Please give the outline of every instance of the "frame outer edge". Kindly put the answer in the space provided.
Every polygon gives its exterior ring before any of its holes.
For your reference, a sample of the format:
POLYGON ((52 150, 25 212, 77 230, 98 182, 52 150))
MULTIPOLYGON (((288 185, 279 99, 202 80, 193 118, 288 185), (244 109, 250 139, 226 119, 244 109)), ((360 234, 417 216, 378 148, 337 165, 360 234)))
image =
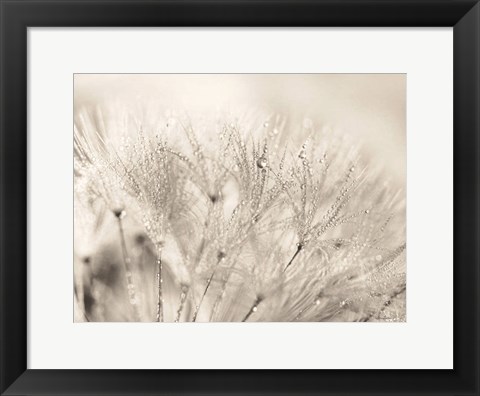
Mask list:
POLYGON ((27 65, 26 26, 23 22, 21 13, 16 12, 12 4, 0 0, 1 29, 0 118, 0 236, 1 317, 0 338, 1 351, 0 370, 0 394, 27 370, 27 304, 26 300, 27 284, 27 179, 26 171, 27 157, 26 153, 27 141, 26 119, 27 115, 26 69, 27 65))
MULTIPOLYGON (((26 370, 26 318, 21 315, 27 312, 26 299, 26 200, 27 196, 26 153, 26 109, 27 103, 26 80, 26 21, 20 10, 6 12, 7 8, 14 10, 13 3, 0 0, 1 50, 0 95, 0 216, 1 313, 0 344, 2 348, 0 374, 0 393, 5 395, 22 394, 48 394, 51 384, 41 381, 37 389, 32 388, 29 379, 33 373, 26 370)), ((479 260, 479 193, 480 175, 479 162, 480 142, 479 122, 480 86, 480 8, 478 2, 454 28, 455 69, 464 69, 463 75, 455 73, 455 99, 460 86, 465 97, 454 104, 454 128, 465 132, 473 126, 475 130, 454 144, 454 154, 457 161, 460 157, 462 166, 454 171, 455 180, 462 181, 455 186, 455 230, 468 224, 472 235, 462 234, 465 240, 459 240, 458 232, 455 238, 455 259, 465 263, 475 261, 470 267, 465 265, 461 275, 462 280, 471 279, 467 284, 461 284, 455 279, 455 290, 461 288, 462 302, 474 301, 471 306, 461 308, 462 316, 460 322, 471 325, 468 329, 455 327, 455 333, 465 340, 460 346, 467 346, 471 352, 465 351, 472 367, 462 367, 457 354, 455 361, 455 370, 459 369, 459 376, 465 375, 464 368, 474 370, 474 377, 463 378, 465 387, 457 390, 455 394, 479 395, 479 345, 478 341, 479 319, 479 260), (460 191, 465 209, 458 209, 460 191), (469 314, 470 318, 466 322, 464 314, 469 314), (466 250, 457 253, 457 248, 466 250)), ((38 5, 48 3, 41 0, 34 2, 38 5)), ((20 0, 23 7, 27 3, 20 0)))
POLYGON ((454 280, 454 294, 457 298, 454 302, 454 369, 458 374, 463 385, 470 387, 462 390, 465 394, 480 395, 480 372, 479 368, 480 354, 479 332, 480 328, 480 301, 479 297, 480 273, 480 148, 480 3, 477 3, 454 27, 454 187, 454 261, 455 265, 454 280))

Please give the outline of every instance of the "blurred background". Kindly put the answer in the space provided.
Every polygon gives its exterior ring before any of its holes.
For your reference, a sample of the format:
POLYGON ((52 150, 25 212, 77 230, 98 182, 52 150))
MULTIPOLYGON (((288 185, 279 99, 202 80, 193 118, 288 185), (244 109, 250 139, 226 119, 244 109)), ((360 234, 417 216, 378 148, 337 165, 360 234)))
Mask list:
POLYGON ((235 114, 258 112, 285 115, 290 122, 299 124, 306 118, 314 123, 315 127, 351 135, 367 157, 385 170, 385 176, 400 188, 405 187, 406 177, 406 74, 76 74, 74 91, 75 115, 82 109, 102 108, 114 102, 141 110, 146 103, 153 104, 163 113, 170 111, 186 112, 193 117, 201 116, 207 117, 220 111, 235 114))

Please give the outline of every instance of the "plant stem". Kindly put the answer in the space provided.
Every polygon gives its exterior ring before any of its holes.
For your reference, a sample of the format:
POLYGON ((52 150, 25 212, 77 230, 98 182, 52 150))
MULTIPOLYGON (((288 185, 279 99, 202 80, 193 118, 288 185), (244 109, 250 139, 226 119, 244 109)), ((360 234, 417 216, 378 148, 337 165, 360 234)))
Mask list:
POLYGON ((208 278, 206 286, 204 291, 202 295, 198 304, 196 307, 194 312, 192 321, 195 322, 202 303, 207 292, 215 274, 219 264, 220 260, 218 260, 216 265, 209 278, 208 278))
POLYGON ((257 311, 258 307, 258 306, 262 300, 263 299, 257 298, 254 302, 249 311, 243 319, 242 322, 244 322, 248 320, 251 315, 257 311))
POLYGON ((130 267, 131 259, 128 254, 122 220, 121 216, 117 216, 118 222, 121 245, 122 254, 126 277, 128 298, 133 310, 135 319, 136 321, 140 321, 140 314, 138 310, 136 294, 135 287, 133 280, 133 274, 130 267))
POLYGON ((156 267, 157 273, 156 272, 157 287, 157 303, 156 322, 163 322, 164 318, 163 317, 163 292, 162 288, 163 282, 163 278, 162 274, 163 266, 162 258, 161 257, 162 251, 161 247, 157 247, 157 254, 156 267))
POLYGON ((188 291, 188 287, 186 286, 182 286, 181 289, 180 301, 179 306, 175 320, 175 322, 179 322, 180 320, 181 314, 183 310, 187 296, 188 291))
POLYGON ((286 266, 283 271, 285 273, 288 268, 293 262, 296 257, 303 248, 303 246, 302 244, 298 244, 297 249, 290 260, 286 266))

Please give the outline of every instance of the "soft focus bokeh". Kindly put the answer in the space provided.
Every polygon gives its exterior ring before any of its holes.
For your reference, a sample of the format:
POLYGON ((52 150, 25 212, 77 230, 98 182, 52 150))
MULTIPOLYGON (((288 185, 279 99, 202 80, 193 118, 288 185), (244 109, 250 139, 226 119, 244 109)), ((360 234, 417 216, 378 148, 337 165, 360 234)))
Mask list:
POLYGON ((76 74, 75 79, 74 101, 76 113, 83 108, 101 107, 115 103, 141 108, 147 104, 155 104, 162 113, 169 109, 179 112, 184 111, 193 116, 211 116, 220 111, 239 115, 254 112, 270 113, 288 115, 288 123, 300 125, 302 118, 310 118, 318 128, 330 129, 338 133, 353 135, 366 152, 385 168, 387 176, 397 182, 400 187, 406 184, 406 74, 210 74, 100 74, 76 74))
POLYGON ((405 213, 406 153, 406 74, 160 74, 156 75, 76 74, 74 83, 75 169, 75 321, 365 321, 406 321, 405 213))

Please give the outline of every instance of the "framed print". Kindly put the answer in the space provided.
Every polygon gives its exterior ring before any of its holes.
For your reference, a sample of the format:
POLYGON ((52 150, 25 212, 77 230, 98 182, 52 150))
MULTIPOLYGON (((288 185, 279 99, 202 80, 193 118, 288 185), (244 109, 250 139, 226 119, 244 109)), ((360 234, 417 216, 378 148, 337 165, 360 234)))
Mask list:
POLYGON ((334 394, 478 394, 478 204, 479 6, 476 1, 294 2, 34 1, 2 1, 1 128, 1 394, 334 394))

